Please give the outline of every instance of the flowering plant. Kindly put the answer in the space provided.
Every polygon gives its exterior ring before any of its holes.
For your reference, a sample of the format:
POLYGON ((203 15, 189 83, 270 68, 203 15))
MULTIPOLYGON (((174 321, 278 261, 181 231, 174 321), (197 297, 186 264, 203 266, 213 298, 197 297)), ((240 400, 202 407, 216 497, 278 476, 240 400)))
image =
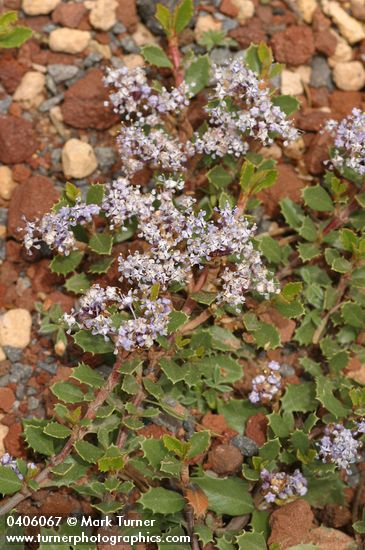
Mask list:
POLYGON ((291 118, 298 105, 294 98, 277 95, 270 81, 282 68, 273 63, 271 51, 265 44, 252 45, 243 56, 212 67, 208 55, 182 59, 178 46, 179 33, 189 24, 193 2, 184 0, 172 14, 160 4, 156 15, 167 35, 167 53, 155 45, 142 48, 148 69, 109 69, 104 82, 111 87, 110 104, 122 119, 117 142, 123 162, 122 173, 111 183, 91 185, 85 197, 72 183, 67 183, 61 200, 40 220, 26 220, 24 243, 30 255, 46 245, 54 255, 50 270, 64 277, 64 288, 78 297, 71 313, 39 306, 42 333, 53 335, 57 354, 62 355, 71 342, 85 353, 68 381, 58 381, 50 388, 57 400, 52 421, 33 419, 24 421, 25 440, 35 455, 37 469, 3 457, 0 473, 0 492, 11 496, 0 509, 4 514, 43 486, 67 486, 89 500, 94 508, 105 515, 124 509, 132 499, 139 514, 155 513, 159 530, 189 534, 194 548, 213 539, 219 548, 266 546, 267 509, 302 496, 318 509, 330 502, 342 502, 345 479, 361 456, 365 391, 345 370, 352 356, 365 357, 361 337, 365 317, 363 212, 364 198, 357 186, 364 167, 363 137, 353 115, 339 124, 331 123, 330 130, 336 132, 331 168, 320 183, 304 188, 302 206, 285 197, 281 203, 281 228, 263 231, 262 220, 255 224, 259 204, 258 193, 274 185, 278 174, 267 148, 277 141, 285 149, 299 137, 291 118), (207 421, 212 410, 225 418, 226 432, 236 431, 235 446, 240 449, 245 427, 264 415, 263 443, 242 452, 243 470, 226 479, 209 471, 210 444, 219 435, 207 421), (217 515, 248 517, 244 530, 230 532, 228 538, 204 516, 207 510, 217 515), (207 101, 197 122, 189 116, 197 96, 207 101), (102 372, 86 363, 92 354, 100 357, 105 367, 102 372), (159 426, 163 435, 157 439, 146 437, 150 426, 159 426), (357 178, 344 180, 343 168, 350 168, 357 178), (291 329, 290 344, 281 327, 291 329), (41 465, 40 455, 47 457, 47 465, 41 465))

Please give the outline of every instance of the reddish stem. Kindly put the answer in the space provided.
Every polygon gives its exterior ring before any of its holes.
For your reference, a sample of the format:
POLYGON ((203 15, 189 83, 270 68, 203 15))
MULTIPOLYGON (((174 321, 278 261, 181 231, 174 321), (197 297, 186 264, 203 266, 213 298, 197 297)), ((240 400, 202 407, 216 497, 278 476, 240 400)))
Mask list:
POLYGON ((172 70, 174 75, 176 88, 184 81, 184 72, 181 63, 181 55, 179 50, 178 39, 177 34, 173 34, 168 41, 168 54, 171 61, 173 65, 173 69, 172 70))

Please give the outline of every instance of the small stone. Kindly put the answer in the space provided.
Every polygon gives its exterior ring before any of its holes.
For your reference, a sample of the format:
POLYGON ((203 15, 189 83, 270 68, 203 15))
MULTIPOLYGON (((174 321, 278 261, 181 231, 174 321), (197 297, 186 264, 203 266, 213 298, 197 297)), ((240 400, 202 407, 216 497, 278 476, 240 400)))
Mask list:
POLYGON ((307 537, 307 541, 317 546, 322 550, 354 550, 358 547, 353 538, 339 530, 325 527, 326 526, 320 526, 310 531, 307 537))
POLYGON ((83 4, 71 3, 66 4, 62 3, 57 6, 55 10, 52 14, 52 20, 56 23, 60 24, 64 27, 73 28, 78 28, 83 18, 87 13, 87 9, 83 4))
POLYGON ((0 362, 4 361, 5 359, 6 361, 6 355, 2 347, 0 347, 0 362))
POLYGON ((28 71, 23 77, 13 96, 13 100, 19 102, 26 108, 30 108, 39 106, 43 99, 44 90, 45 86, 45 75, 37 71, 28 71))
POLYGON ((240 24, 245 24, 248 19, 252 18, 255 12, 255 6, 252 0, 230 0, 230 2, 236 10, 236 15, 233 16, 238 20, 240 24))
POLYGON ((12 103, 12 98, 9 94, 2 99, 0 101, 0 114, 7 114, 10 106, 12 103))
POLYGON ((355 91, 360 90, 364 87, 365 83, 365 70, 362 63, 359 61, 351 61, 349 62, 336 64, 333 70, 333 77, 335 82, 337 86, 340 90, 349 91, 355 91))
POLYGON ((0 162, 7 164, 16 164, 29 161, 32 155, 36 150, 38 146, 36 135, 31 122, 21 117, 9 116, 0 116, 0 162))
POLYGON ((328 58, 328 62, 331 67, 334 67, 337 63, 351 61, 352 59, 353 53, 352 49, 346 41, 336 33, 333 31, 331 31, 337 39, 337 44, 334 53, 328 58))
POLYGON ((34 410, 38 408, 40 402, 39 399, 36 398, 32 396, 28 398, 28 409, 29 411, 34 410))
POLYGON ((298 500, 280 507, 271 513, 270 520, 271 533, 267 544, 278 544, 280 549, 285 549, 293 546, 298 545, 307 540, 308 535, 313 524, 314 515, 308 502, 302 499, 298 500))
POLYGON ((59 95, 49 99, 42 102, 38 109, 41 112, 47 112, 51 110, 52 108, 56 106, 62 102, 64 98, 64 94, 59 94, 59 95))
POLYGON ((49 13, 53 11, 60 2, 60 0, 23 0, 22 5, 22 10, 28 15, 34 16, 35 15, 44 15, 49 13))
POLYGON ((355 44, 365 38, 365 30, 364 25, 351 16, 335 1, 325 2, 323 8, 325 13, 334 21, 343 37, 347 40, 350 45, 355 44))
POLYGON ((0 408, 3 412, 7 412, 6 413, 10 411, 15 401, 15 396, 13 391, 9 388, 0 388, 0 408))
POLYGON ((259 451, 257 444, 251 439, 245 436, 237 435, 229 442, 233 445, 238 448, 241 452, 243 456, 251 457, 257 455, 259 451))
POLYGON ((12 172, 10 168, 6 166, 0 166, 0 197, 5 200, 10 200, 12 194, 17 184, 13 181, 12 176, 12 172))
POLYGON ((13 363, 19 362, 21 360, 23 353, 22 349, 17 348, 10 346, 4 346, 4 352, 6 355, 7 359, 13 363))
POLYGON ((301 79, 302 83, 306 84, 306 85, 310 83, 311 75, 312 71, 311 67, 303 65, 304 66, 299 66, 299 67, 295 69, 295 72, 299 74, 301 79))
POLYGON ((363 0, 351 0, 351 9, 352 13, 355 18, 360 20, 365 21, 365 1, 363 0))
POLYGON ((312 72, 310 81, 310 85, 316 88, 324 86, 330 88, 332 87, 331 72, 330 68, 327 63, 326 59, 320 56, 315 56, 312 60, 311 64, 312 72))
POLYGON ((223 444, 214 448, 208 455, 208 459, 211 469, 215 472, 219 474, 232 474, 240 470, 243 462, 243 458, 241 453, 238 448, 232 445, 227 445, 223 444))
POLYGON ((26 66, 13 58, 8 58, 3 55, 0 59, 0 84, 4 87, 6 92, 12 95, 20 83, 23 76, 27 70, 26 66))
POLYGON ((17 308, 8 311, 0 317, 0 346, 10 346, 23 349, 30 344, 32 319, 29 311, 25 309, 17 308))
POLYGON ((256 414, 248 418, 245 428, 245 435, 254 441, 260 448, 266 442, 267 438, 267 434, 268 420, 266 416, 262 413, 256 413, 256 414))
POLYGON ((272 45, 276 61, 296 66, 307 64, 315 52, 314 38, 312 30, 310 28, 303 25, 293 25, 282 31, 275 34, 272 39, 272 45))
POLYGON ((109 170, 114 164, 116 160, 116 153, 113 147, 97 147, 95 149, 95 153, 98 163, 100 170, 109 170))
POLYGON ((134 42, 137 47, 141 47, 148 44, 156 44, 157 42, 156 38, 155 38, 146 26, 141 23, 139 23, 138 22, 136 31, 132 34, 132 38, 134 42))
POLYGON ((116 21, 116 9, 119 3, 115 0, 96 0, 96 2, 93 2, 91 10, 89 16, 89 20, 91 24, 95 29, 99 29, 104 31, 108 31, 115 25, 116 21))
POLYGON ((217 21, 213 16, 209 15, 200 15, 197 19, 195 28, 194 32, 196 41, 199 42, 205 32, 213 30, 215 31, 220 30, 222 25, 221 21, 217 21))
POLYGON ((139 67, 143 67, 145 63, 144 59, 141 55, 137 54, 130 54, 122 57, 123 62, 126 67, 131 70, 132 69, 139 67))
POLYGON ((302 80, 300 74, 284 69, 281 74, 281 93, 288 95, 299 95, 303 93, 303 87, 302 80))
POLYGON ((317 1, 315 0, 297 0, 298 4, 298 8, 303 18, 306 23, 311 23, 313 18, 313 15, 318 6, 317 1))
POLYGON ((81 53, 87 46, 91 38, 91 35, 89 31, 84 31, 76 29, 60 28, 55 30, 50 33, 49 45, 52 51, 63 52, 73 54, 81 53))
POLYGON ((98 165, 93 149, 89 144, 80 140, 72 138, 66 142, 62 150, 62 161, 63 171, 66 177, 70 177, 80 179, 88 176, 93 172, 94 172, 98 165))
POLYGON ((100 55, 102 60, 103 59, 111 59, 112 54, 110 46, 107 44, 101 44, 96 40, 91 40, 89 43, 88 48, 92 53, 96 53, 100 55))
POLYGON ((48 72, 56 83, 60 83, 66 81, 75 77, 79 71, 78 67, 74 65, 54 64, 50 64, 48 67, 48 72))

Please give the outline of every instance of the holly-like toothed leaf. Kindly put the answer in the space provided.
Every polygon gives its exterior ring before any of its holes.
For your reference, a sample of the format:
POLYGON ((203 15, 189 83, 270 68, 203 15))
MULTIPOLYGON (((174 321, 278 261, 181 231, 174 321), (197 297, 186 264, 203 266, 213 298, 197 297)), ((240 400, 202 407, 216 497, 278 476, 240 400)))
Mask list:
POLYGON ((191 294, 191 298, 197 302, 206 305, 210 306, 215 300, 216 298, 216 293, 210 292, 200 291, 191 294))
POLYGON ((267 412, 265 408, 256 406, 248 400, 238 399, 231 399, 227 402, 219 400, 218 403, 218 412, 223 415, 229 427, 242 434, 244 429, 245 423, 249 417, 254 415, 259 412, 267 412))
POLYGON ((199 524, 194 526, 194 532, 202 543, 204 547, 209 543, 214 541, 213 530, 208 527, 204 524, 199 524))
POLYGON ((193 15, 194 11, 194 7, 193 0, 182 0, 175 10, 174 15, 174 24, 175 30, 177 34, 181 33, 184 28, 188 25, 193 15))
POLYGON ((43 433, 44 426, 27 424, 24 421, 24 435, 26 443, 36 452, 42 454, 46 456, 51 456, 55 454, 55 440, 51 437, 43 433))
POLYGON ((145 60, 150 64, 160 68, 172 68, 172 64, 164 51, 159 46, 155 45, 146 45, 140 50, 145 60))
POLYGON ((78 403, 84 401, 84 394, 81 389, 74 384, 69 382, 64 382, 60 381, 55 383, 51 388, 52 393, 59 399, 64 402, 73 404, 78 403))
POLYGON ((110 515, 115 513, 123 508, 124 508, 124 504, 121 502, 117 501, 113 501, 111 502, 103 502, 95 503, 91 504, 93 508, 97 509, 98 510, 104 515, 110 515))
POLYGON ((94 388, 99 388, 103 385, 105 381, 102 375, 98 373, 95 369, 93 369, 84 363, 80 363, 75 369, 74 367, 71 377, 76 379, 85 384, 94 388))
POLYGON ((274 325, 263 322, 259 322, 259 328, 253 332, 253 336, 256 343, 259 348, 261 347, 266 350, 269 349, 274 349, 280 346, 281 341, 280 338, 280 334, 274 325))
POLYGON ((300 104, 298 100, 295 98, 289 95, 282 95, 278 96, 274 96, 272 99, 272 103, 276 106, 280 107, 281 110, 288 116, 294 113, 298 110, 300 104))
POLYGON ((185 497, 190 505, 193 509, 195 516, 199 518, 204 516, 207 510, 208 506, 208 499, 204 492, 203 492, 201 488, 192 486, 192 488, 186 489, 185 493, 185 497))
POLYGON ((155 513, 164 514, 172 514, 182 511, 186 504, 186 500, 179 493, 165 489, 161 487, 154 488, 151 488, 149 491, 142 495, 138 502, 146 509, 150 510, 155 513))
POLYGON ((79 197, 80 197, 81 191, 75 185, 70 182, 66 182, 65 187, 64 194, 67 200, 74 204, 79 197))
POLYGON ((250 532, 245 532, 237 537, 236 536, 236 541, 238 545, 238 550, 247 550, 248 548, 251 550, 267 550, 267 546, 266 543, 265 538, 262 533, 250 532))
POLYGON ((277 264, 281 262, 282 258, 282 250, 280 246, 276 240, 269 236, 263 236, 257 238, 259 244, 259 248, 265 257, 269 262, 277 264))
POLYGON ((171 35, 172 25, 172 14, 168 8, 162 4, 158 2, 156 9, 155 17, 159 22, 164 30, 167 36, 171 35))
POLYGON ((175 384, 176 383, 182 380, 186 377, 187 373, 186 368, 182 367, 178 365, 173 361, 165 358, 161 358, 159 363, 163 372, 169 380, 175 384))
POLYGON ((66 275, 69 273, 74 271, 78 267, 82 260, 84 253, 80 251, 76 250, 70 253, 69 255, 65 256, 61 256, 59 255, 54 258, 50 264, 51 271, 57 274, 62 275, 66 275))
POLYGON ((80 346, 85 352, 89 352, 93 354, 102 354, 114 352, 114 344, 110 341, 106 341, 103 336, 99 335, 94 335, 89 332, 85 330, 80 330, 73 335, 74 340, 76 344, 80 346))
POLYGON ((162 440, 152 439, 154 438, 149 438, 143 440, 140 445, 144 456, 149 463, 155 468, 159 468, 160 464, 167 454, 167 450, 162 440))
POLYGON ((198 432, 193 434, 188 443, 189 443, 190 447, 186 455, 186 459, 190 459, 195 457, 205 452, 209 448, 210 444, 211 437, 210 435, 210 431, 206 430, 198 432))
POLYGON ((91 285, 90 281, 87 276, 83 273, 77 273, 72 276, 65 282, 65 289, 76 294, 80 294, 89 289, 91 285))
POLYGON ((115 261, 115 258, 104 258, 94 263, 89 267, 88 272, 94 274, 99 274, 106 273, 115 261))
POLYGON ((280 438, 285 438, 289 437, 294 427, 294 418, 292 412, 285 412, 281 415, 280 413, 274 412, 267 416, 269 420, 269 425, 271 429, 276 436, 280 438))
POLYGON ((5 495, 9 495, 13 494, 17 492, 21 489, 23 484, 14 471, 9 467, 4 466, 0 465, 0 494, 5 495))
POLYGON ((364 288, 365 286, 365 266, 361 266, 361 267, 356 268, 352 271, 350 280, 351 286, 355 287, 356 288, 364 288))
POLYGON ((106 451, 102 457, 98 459, 98 467, 101 472, 115 472, 122 469, 125 465, 125 461, 121 451, 117 446, 111 445, 106 451))
POLYGON ((345 323, 351 326, 356 328, 360 328, 360 329, 364 327, 365 319, 365 312, 362 307, 358 304, 353 302, 348 301, 343 304, 341 311, 345 323))
POLYGON ((42 430, 45 434, 57 439, 63 439, 67 438, 72 434, 71 429, 63 425, 56 422, 51 422, 42 430))
POLYGON ((344 406, 339 399, 336 398, 333 393, 335 389, 335 385, 331 380, 322 376, 316 378, 316 394, 317 398, 324 407, 332 414, 337 418, 344 418, 350 413, 350 409, 344 406))
POLYGON ((176 331, 187 322, 189 318, 187 314, 181 311, 172 311, 169 315, 169 322, 167 326, 167 329, 170 334, 176 331))
POLYGON ((215 325, 206 330, 211 337, 211 342, 212 348, 221 351, 233 351, 237 350, 241 347, 241 343, 239 339, 230 331, 222 327, 215 325))
POLYGON ((223 537, 216 538, 216 548, 219 550, 236 550, 236 545, 235 545, 231 542, 228 541, 224 535, 223 537))
POLYGON ((238 478, 231 477, 229 478, 215 478, 205 473, 202 477, 191 478, 191 482, 200 487, 204 492, 208 498, 208 509, 218 514, 225 514, 231 516, 237 516, 252 512, 253 508, 253 504, 251 496, 249 492, 249 487, 248 483, 238 478), (239 498, 236 497, 239 493, 239 498))
POLYGON ((0 48, 15 48, 20 46, 29 39, 31 38, 32 34, 32 29, 25 27, 19 27, 14 28, 9 31, 4 35, 0 35, 0 48))
POLYGON ((232 181, 232 177, 230 173, 225 170, 222 166, 218 165, 213 167, 207 174, 207 177, 210 183, 218 190, 224 189, 232 181))
POLYGON ((96 464, 97 462, 104 454, 102 450, 86 441, 81 440, 74 444, 74 448, 78 454, 84 461, 89 463, 96 464))
POLYGON ((194 60, 188 68, 185 73, 185 81, 187 85, 189 90, 189 94, 191 97, 197 95, 200 91, 206 87, 209 81, 210 70, 210 66, 209 57, 206 55, 198 57, 195 61, 194 60))
POLYGON ((353 524, 353 528, 357 533, 364 534, 365 532, 365 509, 364 507, 362 514, 362 519, 358 521, 353 524))
POLYGON ((113 239, 112 235, 101 233, 95 233, 91 238, 88 244, 90 249, 98 254, 103 255, 109 255, 111 252, 113 243, 113 239))
POLYGON ((333 202, 330 196, 324 188, 320 185, 316 185, 309 187, 305 188, 303 192, 303 196, 305 204, 312 209, 321 212, 333 212, 334 208, 333 202))
POLYGON ((171 452, 175 454, 180 458, 184 458, 189 450, 190 446, 188 442, 181 441, 175 437, 165 434, 162 438, 163 444, 166 449, 171 452))
POLYGON ((17 12, 15 11, 9 11, 0 15, 0 32, 4 32, 4 28, 10 26, 11 24, 16 22, 18 18, 17 12))
POLYGON ((275 460, 279 454, 281 446, 278 438, 276 438, 266 442, 261 448, 260 446, 259 455, 263 460, 269 460, 267 461, 275 460))
POLYGON ((311 243, 300 243, 298 246, 298 250, 300 257, 304 262, 309 261, 318 256, 322 253, 321 252, 320 248, 316 245, 311 243))
POLYGON ((315 393, 314 384, 311 382, 305 382, 300 384, 291 384, 287 385, 284 395, 281 400, 283 409, 286 413, 295 412, 307 412, 315 410, 317 405, 315 397, 315 393))
POLYGON ((92 204, 101 205, 102 201, 103 201, 104 191, 105 186, 102 184, 94 184, 89 187, 89 188, 86 195, 86 204, 92 204))
POLYGON ((299 282, 290 282, 285 285, 281 292, 281 294, 286 300, 290 301, 295 299, 301 292, 303 288, 303 283, 299 282))
POLYGON ((300 301, 296 300, 290 302, 280 301, 278 298, 275 302, 275 307, 284 317, 289 319, 301 317, 305 312, 303 305, 300 301))

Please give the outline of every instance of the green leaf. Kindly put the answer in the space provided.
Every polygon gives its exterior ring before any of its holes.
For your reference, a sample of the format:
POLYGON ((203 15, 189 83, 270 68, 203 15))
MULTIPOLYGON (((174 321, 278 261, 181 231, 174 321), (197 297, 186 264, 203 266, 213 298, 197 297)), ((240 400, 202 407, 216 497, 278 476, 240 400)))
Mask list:
POLYGON ((104 337, 100 335, 94 335, 89 332, 85 330, 80 330, 73 335, 74 340, 76 344, 80 346, 85 352, 89 352, 93 354, 101 354, 114 352, 114 347, 113 343, 109 341, 105 341, 104 337))
POLYGON ((218 165, 212 168, 207 174, 208 181, 218 190, 222 190, 220 189, 227 187, 232 180, 232 177, 222 166, 218 165))
POLYGON ((259 75, 261 75, 262 65, 258 52, 258 46, 253 44, 251 44, 245 53, 245 61, 248 67, 254 72, 259 75))
POLYGON ((81 389, 74 384, 69 382, 65 382, 59 381, 61 382, 57 382, 51 386, 51 391, 57 398, 66 403, 70 403, 75 404, 84 401, 84 394, 81 389))
POLYGON ((189 318, 187 314, 181 311, 172 311, 169 315, 169 322, 167 328, 169 333, 172 333, 176 331, 187 322, 189 318))
POLYGON ((175 437, 165 434, 162 438, 163 444, 167 450, 175 454, 180 458, 184 458, 190 446, 188 442, 181 441, 175 437))
POLYGON ((278 242, 269 236, 263 236, 258 238, 260 251, 262 252, 269 262, 277 264, 281 262, 282 258, 282 250, 278 242))
POLYGON ((103 200, 105 186, 102 184, 92 184, 88 189, 86 196, 86 204, 92 204, 101 205, 103 200))
POLYGON ((5 36, 0 34, 0 48, 15 48, 20 46, 29 39, 32 35, 32 29, 25 27, 20 27, 20 26, 10 30, 5 36))
POLYGON ((209 448, 211 436, 210 435, 210 431, 205 430, 203 431, 197 432, 193 434, 188 443, 189 443, 190 447, 186 455, 186 459, 190 459, 195 457, 203 453, 209 448))
POLYGON ((300 257, 304 262, 309 261, 318 256, 322 253, 321 252, 320 248, 316 245, 311 243, 300 243, 298 246, 298 250, 300 257))
POLYGON ((9 11, 0 15, 0 33, 4 32, 4 28, 10 26, 11 24, 16 22, 18 18, 17 12, 15 11, 9 11))
POLYGON ((145 508, 155 513, 164 514, 171 514, 179 512, 185 507, 186 501, 179 493, 165 489, 161 487, 152 488, 140 498, 138 502, 145 508))
POLYGON ((269 460, 267 461, 275 460, 277 457, 280 451, 281 446, 278 438, 276 438, 266 442, 260 449, 259 452, 259 456, 264 460, 269 460))
POLYGON ((216 293, 210 292, 201 291, 193 293, 192 292, 191 297, 197 302, 206 305, 210 306, 215 300, 216 298, 216 293))
POLYGON ((265 538, 261 533, 249 532, 245 532, 236 538, 236 541, 238 545, 239 550, 267 550, 267 546, 266 543, 265 538))
POLYGON ((290 301, 297 297, 302 291, 303 285, 303 283, 299 282, 290 282, 285 285, 281 292, 281 294, 286 300, 290 301))
POLYGON ((100 233, 95 233, 91 238, 89 242, 89 248, 94 252, 101 255, 107 254, 108 255, 111 253, 113 241, 113 237, 111 235, 100 233))
POLYGON ((101 472, 115 472, 122 469, 125 465, 125 461, 121 451, 117 446, 111 445, 106 451, 102 457, 98 459, 98 467, 101 472))
POLYGON ((285 395, 281 398, 282 406, 286 413, 293 412, 307 412, 315 410, 316 406, 315 393, 314 388, 314 384, 310 382, 304 382, 300 384, 291 384, 286 387, 285 395))
POLYGON ((205 473, 204 477, 192 478, 191 481, 202 489, 208 498, 208 508, 218 514, 225 514, 231 516, 237 516, 252 512, 253 506, 248 483, 238 478, 231 477, 229 478, 214 478, 205 473))
POLYGON ((334 271, 341 273, 345 273, 349 272, 352 268, 352 266, 351 262, 350 262, 344 258, 340 257, 338 257, 333 260, 331 264, 331 269, 334 271))
POLYGON ((105 381, 103 377, 94 369, 93 369, 84 363, 80 363, 77 367, 73 369, 71 377, 78 380, 83 383, 94 388, 99 388, 103 385, 105 381))
POLYGON ((189 90, 189 94, 191 97, 197 95, 200 91, 206 87, 209 81, 210 67, 209 57, 206 55, 198 57, 195 61, 193 61, 186 71, 185 76, 185 81, 188 86, 189 90))
POLYGON ((147 438, 149 439, 144 439, 141 443, 141 448, 143 452, 144 456, 147 460, 153 467, 158 469, 162 461, 165 457, 167 453, 166 448, 161 440, 157 440, 152 438, 147 438))
POLYGON ((55 454, 55 442, 53 438, 43 433, 44 426, 27 424, 24 421, 24 432, 25 440, 30 447, 36 452, 42 454, 46 456, 51 456, 55 454))
POLYGON ((96 464, 99 459, 104 455, 102 450, 86 441, 81 440, 75 443, 74 447, 79 456, 86 462, 96 464))
POLYGON ((170 381, 174 383, 174 384, 184 379, 187 373, 186 368, 182 367, 178 365, 173 361, 162 357, 159 363, 162 370, 170 381))
POLYGON ((353 302, 347 302, 342 305, 341 312, 345 323, 351 326, 356 328, 360 328, 360 329, 364 327, 365 319, 365 313, 363 309, 362 309, 360 305, 353 302))
POLYGON ((294 427, 294 418, 292 413, 286 411, 282 414, 274 412, 268 415, 269 425, 271 429, 277 437, 284 438, 288 438, 294 427))
POLYGON ((193 0, 182 0, 175 10, 174 15, 174 24, 175 30, 177 34, 181 33, 184 28, 188 25, 190 20, 193 16, 194 10, 193 0))
POLYGON ((114 262, 116 260, 113 258, 103 258, 96 262, 91 265, 88 270, 89 273, 98 274, 106 273, 114 262))
POLYGON ((83 273, 76 273, 68 279, 65 283, 65 287, 67 290, 76 294, 82 294, 85 290, 89 289, 91 285, 90 281, 87 276, 83 273))
POLYGON ((288 116, 292 114, 298 110, 300 104, 298 100, 295 98, 289 95, 282 95, 278 96, 274 96, 272 99, 272 103, 276 106, 280 107, 281 110, 288 116))
POLYGON ((297 230, 299 230, 302 225, 304 217, 303 211, 300 206, 295 203, 289 198, 284 198, 280 203, 282 213, 285 219, 289 226, 297 230))
POLYGON ((0 494, 4 495, 8 495, 13 494, 17 492, 21 489, 23 484, 14 471, 9 467, 4 466, 0 465, 0 494))
POLYGON ((223 415, 229 427, 235 430, 240 434, 242 434, 244 429, 245 423, 248 418, 259 412, 266 412, 266 408, 254 406, 249 400, 236 399, 232 399, 226 402, 218 400, 218 412, 223 415))
POLYGON ((64 193, 68 201, 69 201, 74 204, 81 193, 79 189, 73 184, 70 182, 66 182, 64 193))
POLYGON ((322 376, 316 379, 316 394, 317 398, 326 409, 337 418, 342 418, 347 416, 350 410, 343 405, 333 394, 335 387, 334 383, 329 379, 322 376))
POLYGON ((304 189, 303 194, 304 201, 306 205, 314 210, 321 212, 333 212, 334 206, 331 197, 323 187, 319 185, 317 185, 304 189))
POLYGON ((241 343, 239 339, 235 337, 233 333, 228 330, 218 326, 211 326, 207 331, 210 335, 212 339, 212 348, 217 350, 224 351, 235 351, 241 347, 241 343))
POLYGON ((296 300, 289 302, 282 302, 277 300, 275 304, 276 309, 285 317, 290 319, 291 318, 297 318, 303 315, 305 312, 303 305, 300 301, 296 300))
POLYGON ((365 286, 365 266, 360 266, 362 267, 355 268, 352 272, 350 281, 351 285, 355 287, 356 288, 364 288, 365 286))
POLYGON ((253 334, 254 339, 258 347, 261 347, 266 350, 269 349, 274 349, 280 346, 280 335, 278 331, 274 325, 263 322, 259 322, 259 328, 254 331, 253 334))
POLYGON ((149 63, 158 67, 163 68, 172 68, 172 64, 171 62, 163 50, 159 46, 155 45, 147 45, 141 48, 141 52, 145 60, 149 63))
POLYGON ((169 9, 162 4, 158 3, 156 8, 156 12, 155 16, 163 28, 168 37, 171 33, 172 21, 172 14, 169 9))
POLYGON ((50 422, 44 429, 43 431, 45 434, 57 439, 64 439, 70 436, 72 432, 71 432, 70 428, 56 422, 50 422))
POLYGON ((51 263, 50 266, 51 271, 57 274, 66 275, 71 272, 75 270, 81 262, 84 254, 83 252, 76 250, 71 252, 68 256, 61 256, 59 255, 54 258, 51 263))

